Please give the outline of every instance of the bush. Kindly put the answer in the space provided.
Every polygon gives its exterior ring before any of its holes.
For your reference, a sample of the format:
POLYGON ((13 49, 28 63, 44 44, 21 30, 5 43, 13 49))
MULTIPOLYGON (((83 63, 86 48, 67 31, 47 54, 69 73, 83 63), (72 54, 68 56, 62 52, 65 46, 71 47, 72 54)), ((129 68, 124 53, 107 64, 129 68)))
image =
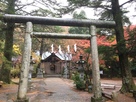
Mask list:
POLYGON ((4 60, 2 66, 0 70, 0 80, 4 82, 5 83, 6 83, 10 84, 11 80, 10 77, 11 63, 10 61, 4 60))
POLYGON ((72 75, 72 80, 74 80, 74 84, 76 84, 76 88, 80 90, 84 90, 85 88, 85 84, 84 80, 81 80, 81 79, 78 72, 76 72, 76 73, 72 75))
POLYGON ((12 69, 11 71, 11 75, 13 78, 18 77, 19 77, 20 73, 20 69, 16 68, 17 69, 12 69))
POLYGON ((36 78, 37 76, 38 66, 39 68, 38 64, 39 65, 38 63, 34 64, 33 64, 32 77, 32 78, 36 78))

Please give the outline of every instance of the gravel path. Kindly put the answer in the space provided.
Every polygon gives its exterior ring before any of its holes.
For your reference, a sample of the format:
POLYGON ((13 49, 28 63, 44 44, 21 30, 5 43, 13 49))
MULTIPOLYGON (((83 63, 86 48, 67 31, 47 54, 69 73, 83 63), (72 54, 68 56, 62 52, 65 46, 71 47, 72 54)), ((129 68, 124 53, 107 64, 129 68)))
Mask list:
MULTIPOLYGON (((28 99, 29 97, 29 102, 90 102, 92 94, 89 93, 84 91, 80 91, 75 88, 73 84, 73 81, 68 79, 59 78, 55 78, 51 77, 53 78, 38 79, 36 78, 32 79, 32 83, 30 84, 29 85, 29 90, 27 94, 28 99)), ((5 84, 7 85, 2 85, 4 86, 0 88, 0 102, 14 102, 16 100, 18 88, 18 85, 14 84, 9 84, 11 85, 5 84)), ((117 80, 103 79, 102 78, 101 83, 104 84, 116 85, 116 89, 115 90, 109 89, 105 89, 103 90, 111 93, 113 91, 118 91, 120 89, 121 85, 121 80, 117 80)), ((118 93, 118 102, 136 102, 132 96, 133 95, 126 94, 122 94, 118 93)), ((18 82, 18 79, 15 79, 14 82, 18 82)), ((105 102, 114 102, 109 100, 105 102)), ((136 84, 136 79, 135 82, 136 84)))
POLYGON ((77 92, 70 86, 72 86, 71 82, 69 83, 66 79, 56 78, 46 78, 41 80, 37 83, 36 81, 35 86, 36 84, 35 88, 31 89, 34 91, 30 91, 28 95, 29 96, 31 97, 30 100, 32 102, 90 102, 91 94, 90 94, 86 92, 84 93, 88 95, 87 96, 82 94, 81 95, 79 90, 79 92, 77 92), (37 91, 36 95, 33 94, 32 97, 31 94, 37 91))

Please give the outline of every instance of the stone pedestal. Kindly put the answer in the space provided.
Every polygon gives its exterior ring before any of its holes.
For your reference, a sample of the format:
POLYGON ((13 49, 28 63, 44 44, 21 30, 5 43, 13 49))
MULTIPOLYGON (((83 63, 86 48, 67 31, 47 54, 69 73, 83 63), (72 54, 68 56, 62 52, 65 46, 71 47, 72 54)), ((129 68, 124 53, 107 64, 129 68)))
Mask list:
POLYGON ((14 102, 29 102, 29 99, 18 99, 14 102))
POLYGON ((41 69, 39 68, 38 67, 37 78, 43 78, 43 73, 41 69))
POLYGON ((33 63, 31 61, 30 66, 28 77, 28 80, 31 81, 33 69, 33 63))

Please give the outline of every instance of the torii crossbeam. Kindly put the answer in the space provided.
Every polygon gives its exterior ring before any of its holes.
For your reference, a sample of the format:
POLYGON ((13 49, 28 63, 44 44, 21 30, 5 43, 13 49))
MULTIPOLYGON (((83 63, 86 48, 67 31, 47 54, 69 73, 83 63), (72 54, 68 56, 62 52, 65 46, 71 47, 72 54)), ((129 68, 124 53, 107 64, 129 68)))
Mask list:
POLYGON ((3 17, 4 21, 6 22, 21 23, 32 22, 34 24, 40 24, 56 26, 70 26, 85 27, 90 27, 90 25, 94 25, 98 28, 113 28, 115 26, 115 22, 113 21, 107 21, 99 20, 95 20, 89 19, 91 20, 80 19, 76 19, 60 18, 43 17, 39 16, 41 17, 37 16, 29 16, 15 15, 5 14, 3 17))

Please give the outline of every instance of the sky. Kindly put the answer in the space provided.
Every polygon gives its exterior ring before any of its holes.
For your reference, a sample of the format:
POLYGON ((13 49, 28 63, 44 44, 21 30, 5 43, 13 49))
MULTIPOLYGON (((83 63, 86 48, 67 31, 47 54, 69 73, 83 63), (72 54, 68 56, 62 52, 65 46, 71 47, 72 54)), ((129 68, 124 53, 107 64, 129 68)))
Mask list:
MULTIPOLYGON (((134 6, 135 8, 136 4, 132 4, 124 6, 126 7, 129 12, 130 10, 130 12, 126 14, 130 19, 130 20, 132 24, 136 24, 136 11, 134 11, 134 6), (135 18, 134 16, 135 13, 135 18)), ((85 10, 87 17, 87 18, 92 19, 98 19, 98 17, 94 16, 95 12, 93 9, 89 8, 80 8, 82 9, 78 9, 75 11, 80 12, 81 10, 85 10)), ((67 0, 57 0, 57 2, 58 2, 65 6, 67 5, 67 0)), ((21 0, 22 3, 29 3, 35 0, 21 0)), ((72 18, 72 15, 66 14, 67 15, 63 15, 62 18, 72 18)), ((29 8, 25 8, 29 10, 27 11, 32 11, 30 10, 35 9, 35 7, 29 6, 29 8)), ((119 0, 120 5, 121 4, 126 1, 128 0, 119 0)))

